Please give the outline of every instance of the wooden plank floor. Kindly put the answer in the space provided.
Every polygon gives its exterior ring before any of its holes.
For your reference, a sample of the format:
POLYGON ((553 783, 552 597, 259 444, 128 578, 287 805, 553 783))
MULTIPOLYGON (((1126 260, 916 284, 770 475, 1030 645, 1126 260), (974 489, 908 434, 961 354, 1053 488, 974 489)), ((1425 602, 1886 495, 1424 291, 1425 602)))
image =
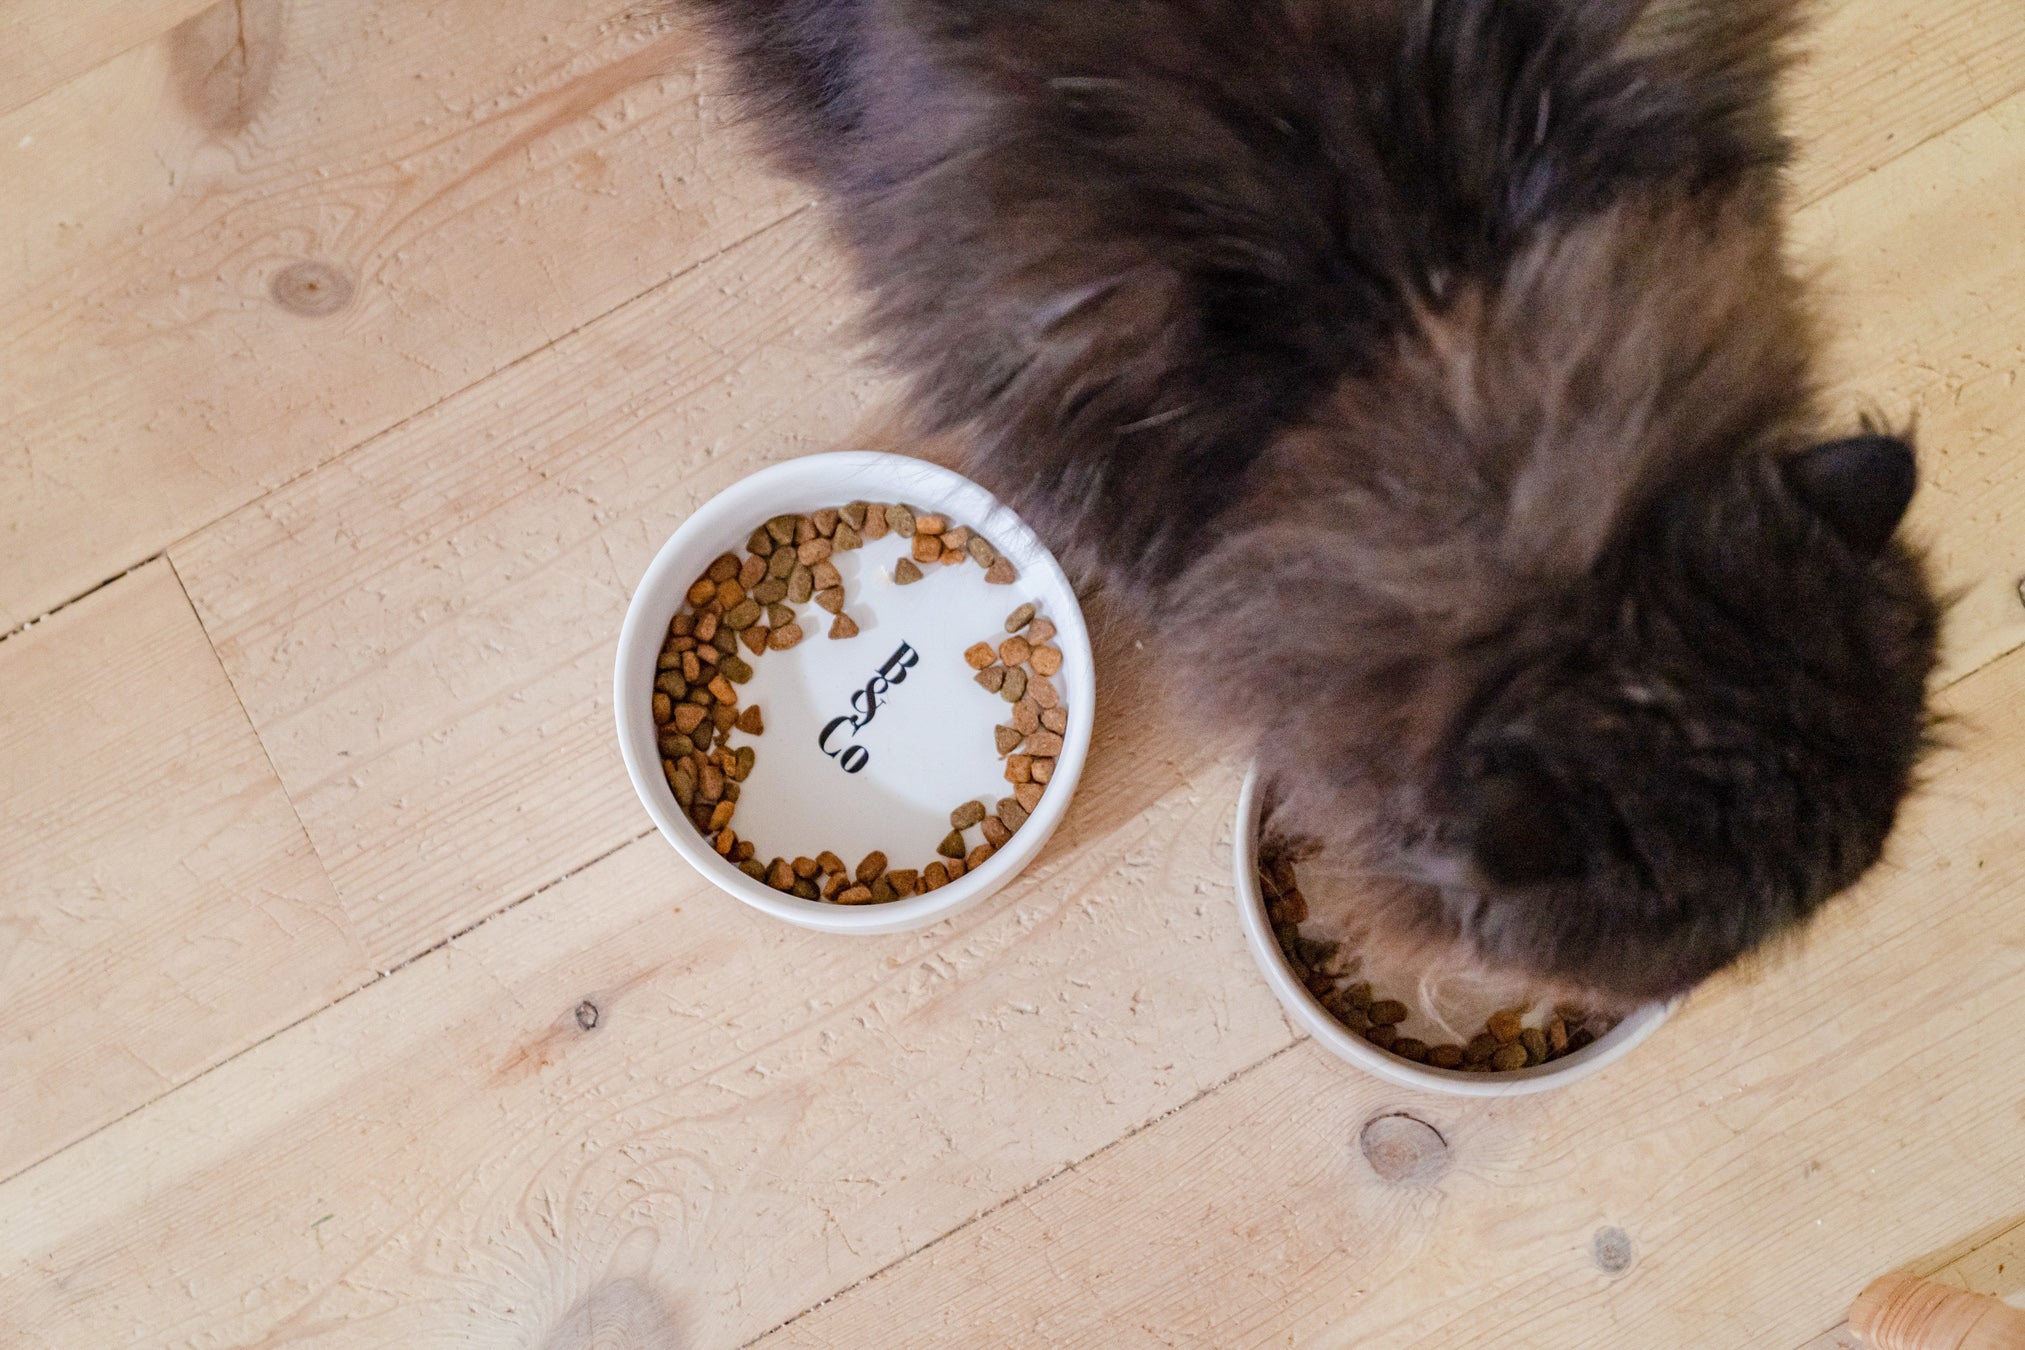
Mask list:
POLYGON ((879 436, 893 395, 850 345, 851 294, 816 215, 726 128, 720 78, 683 21, 626 0, 0 1, 0 243, 0 695, 0 1346, 1006 1346, 1839 1347, 1846 1303, 1870 1277, 1902 1265, 2009 1296, 2025 1288, 2025 532, 2025 7, 2016 0, 1834 0, 1795 84, 1797 246, 1821 271, 1837 399, 1919 419, 1929 470, 1915 525, 1956 592, 1945 677, 1955 736, 1883 868, 1801 948, 1716 982, 1625 1064, 1564 1094, 1482 1106, 1385 1089, 1292 1032, 1244 953, 1226 876, 1239 764, 1153 716, 1160 672, 1120 615, 1099 623, 1105 703, 1077 817, 1003 896, 931 931, 852 943, 784 929, 711 892, 645 825, 612 744, 607 672, 629 588, 670 528, 710 494, 768 461, 879 436), (1446 1170, 1424 1186, 1381 1182, 1355 1146, 1364 1121, 1397 1110, 1428 1120, 1448 1141, 1446 1170))

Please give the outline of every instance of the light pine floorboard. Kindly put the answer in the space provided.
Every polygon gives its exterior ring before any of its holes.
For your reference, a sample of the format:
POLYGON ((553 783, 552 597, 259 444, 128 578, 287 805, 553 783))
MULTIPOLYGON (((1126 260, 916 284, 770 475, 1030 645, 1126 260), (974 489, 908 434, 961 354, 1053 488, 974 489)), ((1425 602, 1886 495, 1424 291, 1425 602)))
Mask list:
POLYGON ((8 252, 0 276, 0 633, 154 554, 175 539, 551 341, 782 216, 799 199, 763 174, 722 126, 722 103, 701 77, 696 38, 661 5, 541 0, 233 0, 0 119, 0 236, 8 252))
POLYGON ((361 983, 368 975, 364 947, 342 910, 170 566, 158 561, 114 582, 34 628, 0 644, 0 1069, 0 1177, 11 1176, 361 983))
MULTIPOLYGON (((710 892, 649 836, 610 741, 609 664, 628 590, 667 531, 710 494, 768 461, 841 444, 892 445, 892 393, 852 347, 853 296, 819 221, 734 132, 693 33, 657 6, 237 0, 185 21, 152 2, 79 34, 97 53, 0 117, 1 227, 16 262, 0 281, 0 623, 0 665, 0 1345, 1309 1345, 1799 1347, 1833 1328, 1864 1281, 1899 1264, 1997 1288, 2019 1218, 2025 1088, 2011 1068, 2025 1023, 2016 919, 2025 870, 2016 806, 2025 672, 2017 531, 2025 282, 2025 11, 2012 0, 1855 0, 1823 6, 1795 90, 1797 247, 1821 271, 1834 407, 1919 421, 1929 480, 1915 520, 1957 605, 1945 671, 1957 739, 1882 872, 1802 949, 1708 988, 1645 1051, 1576 1091, 1476 1107, 1384 1091, 1295 1038, 1247 961, 1230 907, 1227 833, 1239 769, 1223 736, 1159 714, 1163 670, 1124 618, 1097 610, 1103 706, 1078 810, 1033 874, 975 913, 925 933, 855 944, 779 930, 710 892), (1379 1183, 1355 1144, 1370 1115, 1404 1108, 1443 1130, 1448 1167, 1418 1189, 1379 1183), (1591 1258, 1599 1228, 1628 1235, 1633 1264, 1611 1278, 1591 1258)), ((57 12, 36 0, 0 0, 0 23, 57 12)))

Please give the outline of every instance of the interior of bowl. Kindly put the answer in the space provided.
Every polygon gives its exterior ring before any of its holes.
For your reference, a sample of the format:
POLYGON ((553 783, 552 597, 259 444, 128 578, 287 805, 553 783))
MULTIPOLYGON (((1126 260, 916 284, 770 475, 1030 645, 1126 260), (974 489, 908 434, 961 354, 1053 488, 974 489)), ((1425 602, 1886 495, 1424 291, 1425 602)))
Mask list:
POLYGON ((1247 776, 1240 800, 1233 852, 1237 898, 1249 948, 1279 1000, 1300 1025, 1338 1057, 1399 1086, 1458 1095, 1488 1097, 1517 1095, 1566 1085, 1601 1070, 1635 1048, 1663 1022, 1672 1009, 1659 1003, 1638 1009, 1586 1047, 1543 1064, 1503 1072, 1482 1073, 1436 1068, 1395 1056, 1346 1028, 1297 979, 1272 928, 1257 878, 1264 793, 1256 765, 1247 776))
MULTIPOLYGON (((713 882, 743 900, 789 921, 833 931, 886 932, 933 921, 994 891, 1036 855, 1063 815, 1087 754, 1095 691, 1087 631, 1068 580, 1029 528, 981 487, 941 467, 889 454, 830 454, 789 461, 734 484, 697 511, 666 544, 637 589, 622 636, 614 684, 621 744, 638 793, 665 836, 713 882), (757 707, 760 732, 730 731, 731 746, 751 746, 751 772, 740 784, 732 827, 759 850, 759 862, 832 852, 853 866, 876 849, 892 868, 920 872, 943 857, 955 807, 977 801, 988 811, 1017 794, 995 729, 1015 720, 1006 691, 983 688, 967 651, 1006 644, 1008 615, 1025 606, 1054 631, 1044 644, 1060 652, 1060 667, 1047 683, 1063 721, 1049 779, 1018 828, 973 870, 940 889, 878 904, 844 906, 784 893, 737 870, 683 812, 663 771, 651 705, 669 619, 684 608, 690 588, 722 554, 745 558, 747 540, 767 519, 859 503, 904 503, 980 534, 1017 575, 999 585, 981 564, 918 563, 919 579, 902 580, 913 546, 896 531, 831 553, 853 636, 828 637, 836 618, 814 599, 784 600, 804 636, 786 649, 738 647, 750 677, 734 690, 741 709, 757 707)), ((975 823, 961 832, 967 854, 989 842, 975 823)))

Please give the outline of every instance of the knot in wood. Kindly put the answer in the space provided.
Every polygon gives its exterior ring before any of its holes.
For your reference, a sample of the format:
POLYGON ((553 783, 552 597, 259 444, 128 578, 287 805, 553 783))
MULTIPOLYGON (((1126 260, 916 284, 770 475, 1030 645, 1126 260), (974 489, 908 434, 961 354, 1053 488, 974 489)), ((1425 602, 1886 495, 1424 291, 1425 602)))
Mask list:
POLYGON ((584 1000, 578 1004, 575 1010, 575 1021, 582 1031, 592 1031, 598 1025, 600 1018, 600 1011, 596 1004, 589 1000, 584 1000))
POLYGON ((350 301, 355 286, 347 275, 331 265, 313 260, 304 260, 289 265, 275 275, 269 285, 270 295, 279 306, 295 314, 310 317, 322 317, 341 311, 350 301))
POLYGON ((1360 1135, 1361 1149, 1372 1170, 1383 1180, 1397 1184, 1424 1184, 1440 1174, 1446 1166, 1446 1142, 1439 1132, 1427 1123, 1404 1113, 1394 1113, 1375 1117, 1366 1123, 1360 1135))

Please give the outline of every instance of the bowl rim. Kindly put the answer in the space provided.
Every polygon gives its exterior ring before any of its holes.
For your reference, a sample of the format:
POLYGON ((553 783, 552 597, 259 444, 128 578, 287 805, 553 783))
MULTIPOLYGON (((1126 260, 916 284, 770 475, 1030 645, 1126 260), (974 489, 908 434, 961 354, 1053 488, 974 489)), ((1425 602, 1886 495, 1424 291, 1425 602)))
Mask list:
POLYGON ((1074 588, 1050 551, 1022 519, 975 481, 940 465, 903 455, 874 451, 834 451, 785 460, 738 479, 708 499, 675 527, 633 589, 617 643, 613 679, 614 715, 621 754, 636 795, 663 837, 705 878, 732 897, 780 920, 819 931, 871 935, 925 927, 977 903, 1005 886, 1038 856, 1067 813, 1088 755, 1097 705, 1092 645, 1074 588), (847 498, 904 500, 970 523, 1017 561, 1023 578, 1036 578, 1034 590, 1051 591, 1047 616, 1056 623, 1056 641, 1067 657, 1060 678, 1072 717, 1048 792, 1021 830, 982 866, 939 890, 880 905, 843 906, 786 895, 755 881, 721 858, 682 816, 663 777, 654 747, 650 698, 653 662, 674 609, 649 600, 677 578, 702 569, 713 555, 735 549, 756 521, 797 508, 783 505, 817 479, 862 479, 847 498))
POLYGON ((1239 799, 1233 842, 1236 900, 1249 949, 1286 1013, 1318 1043, 1338 1058, 1395 1086, 1462 1097, 1497 1098, 1527 1095, 1567 1086, 1608 1068, 1641 1044, 1669 1017, 1676 1004, 1649 1003, 1626 1016, 1616 1027, 1580 1051, 1541 1066, 1489 1075, 1419 1065, 1382 1050, 1342 1026, 1294 976, 1267 919, 1264 899, 1256 880, 1257 850, 1263 790, 1260 767, 1255 760, 1248 768, 1239 799))

